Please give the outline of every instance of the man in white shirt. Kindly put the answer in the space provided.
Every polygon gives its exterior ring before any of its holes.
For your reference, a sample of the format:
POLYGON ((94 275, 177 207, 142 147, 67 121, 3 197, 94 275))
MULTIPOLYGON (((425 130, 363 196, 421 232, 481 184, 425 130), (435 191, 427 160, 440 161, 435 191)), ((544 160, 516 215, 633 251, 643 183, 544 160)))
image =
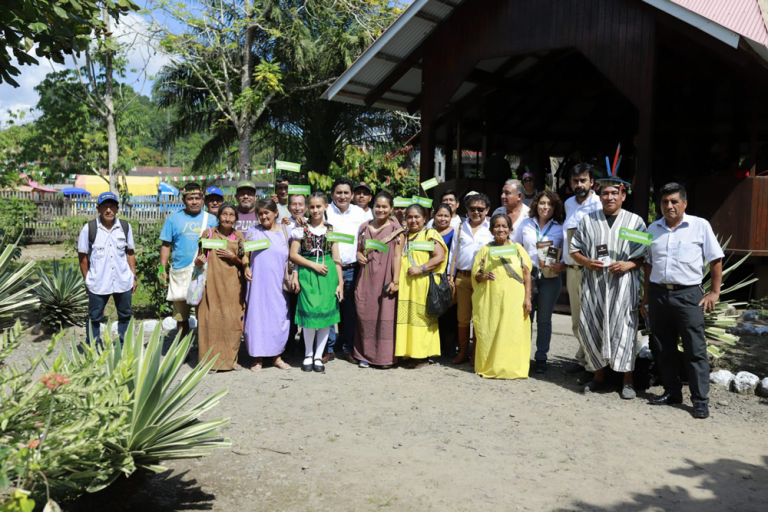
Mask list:
POLYGON ((490 199, 484 194, 473 194, 465 198, 465 204, 468 214, 468 219, 461 224, 457 234, 453 239, 448 265, 449 273, 449 279, 456 288, 459 348, 459 354, 452 360, 452 364, 460 364, 467 361, 472 313, 472 292, 471 269, 477 252, 485 245, 493 241, 489 221, 486 216, 490 207, 490 199))
POLYGON ((524 188, 521 182, 515 179, 511 179, 506 181, 502 189, 501 200, 502 205, 493 212, 493 214, 504 214, 508 215, 512 224, 512 228, 510 232, 510 238, 525 219, 529 217, 529 207, 523 203, 524 195, 524 188))
POLYGON ((694 409, 693 416, 698 419, 708 418, 709 367, 704 314, 714 310, 719 298, 722 280, 722 260, 724 253, 709 223, 705 219, 685 214, 687 195, 685 188, 677 183, 668 183, 661 188, 661 210, 664 217, 650 225, 648 231, 653 237, 645 267, 645 291, 640 313, 650 321, 650 328, 661 344, 658 363, 664 389, 663 395, 650 402, 655 405, 670 405, 682 403, 682 383, 679 376, 680 358, 684 359, 694 409), (705 294, 701 285, 706 271, 705 260, 709 262, 712 279, 710 291, 705 294), (682 340, 684 355, 679 353, 677 340, 682 340))
MULTIPOLYGON (((435 209, 440 204, 445 204, 451 208, 452 214, 450 225, 456 231, 462 222, 461 218, 457 213, 459 203, 456 194, 454 190, 449 189, 443 192, 438 203, 434 204, 435 209)), ((434 219, 430 219, 425 227, 430 228, 434 228, 434 219)))
POLYGON ((289 196, 288 193, 288 188, 290 184, 289 179, 281 176, 276 178, 275 192, 278 211, 278 222, 282 222, 283 219, 291 216, 288 205, 289 196))
POLYGON ((99 195, 97 202, 98 218, 88 223, 82 228, 78 241, 78 251, 79 261, 89 299, 88 312, 88 319, 86 323, 86 340, 91 340, 91 331, 95 339, 95 343, 100 343, 100 324, 103 319, 103 312, 111 295, 117 311, 119 336, 122 341, 131 318, 132 295, 137 288, 133 234, 129 222, 117 219, 119 204, 117 196, 111 192, 105 192, 99 195))
MULTIPOLYGON (((334 232, 355 236, 353 244, 339 243, 338 247, 341 260, 344 285, 344 299, 340 305, 340 325, 341 333, 337 338, 341 343, 341 347, 346 359, 353 363, 357 364, 352 355, 354 334, 356 323, 356 313, 354 297, 354 284, 355 274, 358 270, 357 255, 357 246, 359 229, 361 225, 368 220, 365 211, 355 205, 351 204, 353 195, 353 182, 349 179, 344 177, 335 179, 331 189, 331 196, 332 202, 326 210, 326 221, 333 226, 334 232)), ((324 364, 335 358, 334 349, 337 341, 332 338, 328 344, 328 353, 323 359, 324 364)))
MULTIPOLYGON (((602 204, 599 197, 592 189, 594 185, 593 168, 589 163, 580 163, 571 168, 569 172, 569 184, 575 195, 564 202, 566 217, 563 227, 566 236, 565 247, 570 247, 571 240, 582 218, 590 213, 602 209, 602 204)), ((572 257, 567 250, 563 250, 563 262, 567 265, 566 278, 566 284, 568 292, 572 319, 572 332, 579 342, 579 347, 575 356, 577 364, 566 368, 566 373, 580 373, 586 370, 586 356, 579 335, 579 329, 581 305, 581 291, 582 269, 572 257)))
POLYGON ((370 204, 373 197, 371 188, 364 182, 359 182, 355 187, 353 191, 354 198, 353 199, 354 204, 364 210, 368 221, 373 220, 374 216, 373 211, 370 204))

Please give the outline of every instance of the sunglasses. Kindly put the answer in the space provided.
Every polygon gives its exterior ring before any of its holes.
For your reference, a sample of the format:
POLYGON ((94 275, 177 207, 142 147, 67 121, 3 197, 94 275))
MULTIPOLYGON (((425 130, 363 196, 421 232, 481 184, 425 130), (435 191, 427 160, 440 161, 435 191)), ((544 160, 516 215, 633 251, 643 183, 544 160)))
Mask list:
POLYGON ((468 210, 469 211, 473 213, 480 213, 482 212, 487 208, 483 207, 469 207, 468 210))

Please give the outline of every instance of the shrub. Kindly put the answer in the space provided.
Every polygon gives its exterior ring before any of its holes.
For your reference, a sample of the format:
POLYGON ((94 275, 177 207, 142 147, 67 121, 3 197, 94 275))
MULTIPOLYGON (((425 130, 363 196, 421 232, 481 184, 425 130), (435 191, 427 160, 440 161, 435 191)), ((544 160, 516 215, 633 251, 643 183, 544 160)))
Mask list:
POLYGON ((148 305, 148 313, 156 318, 164 316, 171 311, 166 298, 168 289, 163 287, 158 277, 158 267, 160 256, 160 248, 162 244, 159 237, 163 224, 162 220, 155 223, 143 226, 140 235, 138 230, 134 230, 134 238, 136 249, 136 272, 139 279, 139 287, 144 289, 149 296, 148 305))
MULTIPOLYGON (((189 351, 192 337, 176 338, 165 357, 161 358, 162 339, 160 325, 155 329, 146 348, 143 343, 143 328, 136 329, 131 320, 122 346, 106 332, 103 341, 103 350, 91 345, 77 345, 74 338, 49 367, 44 362, 63 335, 55 335, 45 354, 33 359, 27 367, 21 369, 6 367, 0 371, 0 433, 0 506, 22 500, 24 491, 32 491, 31 498, 37 501, 47 493, 57 500, 72 498, 84 492, 94 492, 105 488, 121 475, 130 476, 138 469, 162 472, 166 469, 159 465, 162 460, 200 457, 219 447, 229 447, 230 441, 220 437, 216 429, 227 423, 227 419, 201 421, 199 417, 216 406, 226 390, 221 391, 192 406, 188 406, 215 361, 200 365, 183 377, 179 376, 189 351), (34 378, 39 369, 43 369, 43 377, 34 378)), ((18 323, 11 336, 16 337, 21 329, 18 323)))
POLYGON ((24 243, 23 233, 25 221, 34 220, 37 207, 34 203, 26 199, 14 198, 4 198, 0 203, 0 237, 4 237, 8 240, 16 240, 22 237, 20 241, 24 243))
POLYGON ((41 284, 33 290, 40 303, 40 317, 43 324, 50 327, 54 327, 57 331, 70 326, 84 326, 87 315, 88 298, 80 268, 73 265, 60 266, 58 261, 54 260, 53 264, 52 277, 47 276, 41 269, 36 270, 41 284))

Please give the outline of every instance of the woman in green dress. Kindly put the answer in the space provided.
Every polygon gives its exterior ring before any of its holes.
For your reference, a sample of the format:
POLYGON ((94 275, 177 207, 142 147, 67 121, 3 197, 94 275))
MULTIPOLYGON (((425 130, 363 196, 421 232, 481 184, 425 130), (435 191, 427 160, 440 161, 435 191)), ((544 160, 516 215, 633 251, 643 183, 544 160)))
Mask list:
POLYGON ((343 279, 337 243, 328 241, 328 235, 333 232, 333 227, 324 220, 323 216, 328 204, 327 196, 321 192, 314 192, 309 199, 309 208, 310 220, 302 227, 292 229, 290 259, 298 268, 298 272, 293 275, 294 289, 299 289, 295 320, 296 324, 304 328, 305 357, 302 364, 302 371, 325 372, 322 358, 329 335, 331 326, 340 321, 339 304, 343 299, 343 279), (318 341, 315 347, 315 337, 318 341))

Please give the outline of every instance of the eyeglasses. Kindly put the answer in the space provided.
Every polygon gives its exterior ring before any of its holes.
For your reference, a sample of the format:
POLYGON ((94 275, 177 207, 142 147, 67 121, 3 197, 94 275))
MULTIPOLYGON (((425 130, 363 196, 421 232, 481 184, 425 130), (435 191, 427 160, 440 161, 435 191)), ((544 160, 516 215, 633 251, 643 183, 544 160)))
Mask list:
POLYGON ((485 207, 469 207, 468 210, 469 211, 473 213, 480 213, 484 211, 485 209, 485 207))

